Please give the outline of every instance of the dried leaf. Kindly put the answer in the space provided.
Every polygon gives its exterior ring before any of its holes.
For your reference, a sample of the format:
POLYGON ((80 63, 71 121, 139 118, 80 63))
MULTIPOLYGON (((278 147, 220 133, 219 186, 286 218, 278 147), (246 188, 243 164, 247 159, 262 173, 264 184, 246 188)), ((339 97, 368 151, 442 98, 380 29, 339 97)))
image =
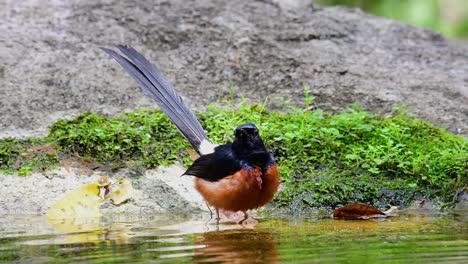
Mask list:
POLYGON ((61 219, 84 218, 95 218, 100 216, 99 205, 103 200, 99 196, 101 185, 97 183, 90 183, 82 186, 68 193, 52 206, 47 213, 47 219, 61 219))
POLYGON ((110 179, 109 175, 105 174, 103 175, 101 175, 100 178, 99 178, 97 183, 101 186, 106 186, 110 185, 111 182, 110 179))
POLYGON ((334 218, 351 219, 362 219, 381 218, 385 218, 386 216, 385 214, 376 208, 365 204, 351 204, 353 205, 348 205, 334 210, 333 215, 334 218))
POLYGON ((109 191, 108 195, 105 196, 106 200, 112 200, 112 202, 116 205, 122 204, 123 203, 131 199, 132 198, 134 189, 133 188, 130 180, 121 178, 119 178, 116 182, 112 184, 108 187, 109 191))
POLYGON ((383 212, 387 217, 393 216, 397 216, 398 214, 398 207, 396 206, 391 206, 389 209, 383 212))

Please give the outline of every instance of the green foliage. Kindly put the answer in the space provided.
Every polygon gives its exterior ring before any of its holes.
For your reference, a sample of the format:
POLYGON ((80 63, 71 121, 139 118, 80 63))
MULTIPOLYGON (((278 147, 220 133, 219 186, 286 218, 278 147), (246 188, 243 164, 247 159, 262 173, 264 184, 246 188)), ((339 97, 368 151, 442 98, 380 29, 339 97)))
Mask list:
POLYGON ((159 111, 139 110, 134 112, 128 113, 115 118, 108 118, 100 115, 88 113, 83 114, 72 120, 61 120, 51 126, 49 139, 55 141, 61 151, 74 154, 81 157, 95 160, 95 161, 108 163, 123 160, 139 159, 149 168, 153 168, 162 165, 167 165, 181 159, 188 159, 184 152, 190 145, 183 138, 175 127, 170 121, 165 114, 159 111))
POLYGON ((402 21, 416 26, 434 29, 449 37, 466 38, 468 35, 468 6, 465 1, 452 1, 448 2, 444 0, 355 0, 317 0, 318 3, 329 5, 343 5, 355 7, 359 7, 364 10, 373 14, 402 21))
POLYGON ((296 199, 301 199, 303 203, 313 206, 327 205, 332 206, 355 202, 370 202, 384 206, 390 202, 397 204, 407 204, 416 198, 440 198, 447 203, 451 202, 456 189, 468 185, 468 140, 462 137, 455 136, 421 120, 405 115, 402 109, 392 117, 382 117, 364 111, 357 106, 338 115, 331 115, 318 110, 305 112, 297 109, 290 113, 268 111, 258 106, 248 106, 244 104, 235 110, 210 107, 207 112, 201 115, 204 125, 209 132, 209 136, 217 142, 231 141, 232 129, 241 123, 250 122, 258 124, 263 138, 276 155, 285 187, 276 200, 279 205, 290 206, 292 201, 297 205, 296 199))
POLYGON ((0 140, 0 172, 2 172, 10 174, 15 173, 22 176, 28 175, 37 171, 43 171, 58 167, 59 161, 57 154, 54 148, 45 144, 45 140, 37 140, 33 142, 32 140, 17 140, 10 138, 0 140))
POLYGON ((50 170, 59 167, 59 159, 55 151, 51 150, 43 150, 39 149, 37 150, 33 150, 23 154, 21 158, 16 162, 18 163, 17 168, 17 174, 21 176, 25 176, 29 175, 34 172, 50 170))
POLYGON ((0 140, 0 170, 5 171, 11 172, 16 162, 16 161, 21 154, 25 152, 25 148, 16 140, 12 138, 5 138, 7 139, 0 140))
MULTIPOLYGON (((209 136, 214 142, 225 143, 233 140, 233 130, 240 124, 250 122, 256 123, 266 144, 275 155, 280 167, 284 188, 275 199, 277 207, 299 207, 303 208, 329 206, 359 202, 371 203, 383 207, 389 204, 406 205, 415 199, 430 198, 448 204, 452 203, 456 190, 468 186, 468 140, 439 129, 428 123, 410 116, 403 108, 397 108, 391 117, 381 116, 364 111, 358 106, 336 115, 326 113, 321 110, 305 111, 301 109, 292 109, 287 112, 267 111, 263 106, 242 104, 232 107, 232 101, 228 107, 209 106, 199 117, 209 136)), ((191 147, 161 111, 139 110, 113 118, 87 113, 72 120, 62 120, 51 126, 49 137, 33 141, 16 141, 12 139, 0 140, 0 168, 3 172, 25 174, 32 171, 50 168, 58 164, 58 157, 65 159, 71 156, 108 164, 120 164, 129 161, 137 162, 149 168, 181 161, 188 165, 190 161, 186 150, 191 147), (33 148, 46 142, 55 146, 53 150, 33 148)), ((310 106, 314 97, 307 96, 306 108, 310 106)), ((304 93, 309 94, 306 87, 304 93)))

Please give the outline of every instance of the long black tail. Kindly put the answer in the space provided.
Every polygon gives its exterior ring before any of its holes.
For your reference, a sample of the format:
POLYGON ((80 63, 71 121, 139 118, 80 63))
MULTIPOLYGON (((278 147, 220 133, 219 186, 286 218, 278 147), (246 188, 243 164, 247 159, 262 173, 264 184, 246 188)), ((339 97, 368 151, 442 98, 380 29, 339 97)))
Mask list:
POLYGON ((205 139, 208 143, 209 140, 201 125, 192 111, 187 106, 176 92, 171 84, 163 77, 162 73, 143 56, 133 48, 121 45, 116 46, 125 57, 110 49, 106 48, 100 48, 113 57, 138 83, 145 93, 157 102, 159 106, 169 117, 180 131, 188 140, 195 150, 200 154, 200 145, 205 139))

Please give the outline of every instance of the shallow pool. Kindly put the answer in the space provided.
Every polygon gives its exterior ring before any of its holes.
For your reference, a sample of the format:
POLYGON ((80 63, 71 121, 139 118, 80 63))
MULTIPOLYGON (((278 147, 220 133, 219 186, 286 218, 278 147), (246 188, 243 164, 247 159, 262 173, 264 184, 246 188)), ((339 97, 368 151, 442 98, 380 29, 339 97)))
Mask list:
POLYGON ((0 262, 48 263, 52 262, 119 263, 188 263, 192 262, 239 263, 422 263, 468 263, 468 231, 467 212, 461 211, 447 215, 409 214, 384 220, 350 221, 327 219, 314 220, 300 219, 262 219, 242 225, 209 223, 200 216, 188 218, 167 214, 141 218, 120 217, 61 221, 51 224, 42 216, 31 216, 2 217, 0 221, 0 262))

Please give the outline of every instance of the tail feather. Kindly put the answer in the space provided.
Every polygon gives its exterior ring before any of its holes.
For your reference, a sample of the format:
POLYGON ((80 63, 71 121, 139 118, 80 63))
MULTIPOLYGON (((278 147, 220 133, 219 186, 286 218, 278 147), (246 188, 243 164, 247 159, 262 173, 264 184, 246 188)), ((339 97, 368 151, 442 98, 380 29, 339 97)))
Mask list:
POLYGON ((192 111, 187 106, 176 92, 172 86, 164 77, 161 72, 142 55, 133 48, 120 45, 116 46, 125 57, 113 50, 106 48, 100 48, 113 57, 130 75, 138 83, 145 93, 153 99, 168 116, 199 154, 202 142, 210 142, 201 125, 192 111))

